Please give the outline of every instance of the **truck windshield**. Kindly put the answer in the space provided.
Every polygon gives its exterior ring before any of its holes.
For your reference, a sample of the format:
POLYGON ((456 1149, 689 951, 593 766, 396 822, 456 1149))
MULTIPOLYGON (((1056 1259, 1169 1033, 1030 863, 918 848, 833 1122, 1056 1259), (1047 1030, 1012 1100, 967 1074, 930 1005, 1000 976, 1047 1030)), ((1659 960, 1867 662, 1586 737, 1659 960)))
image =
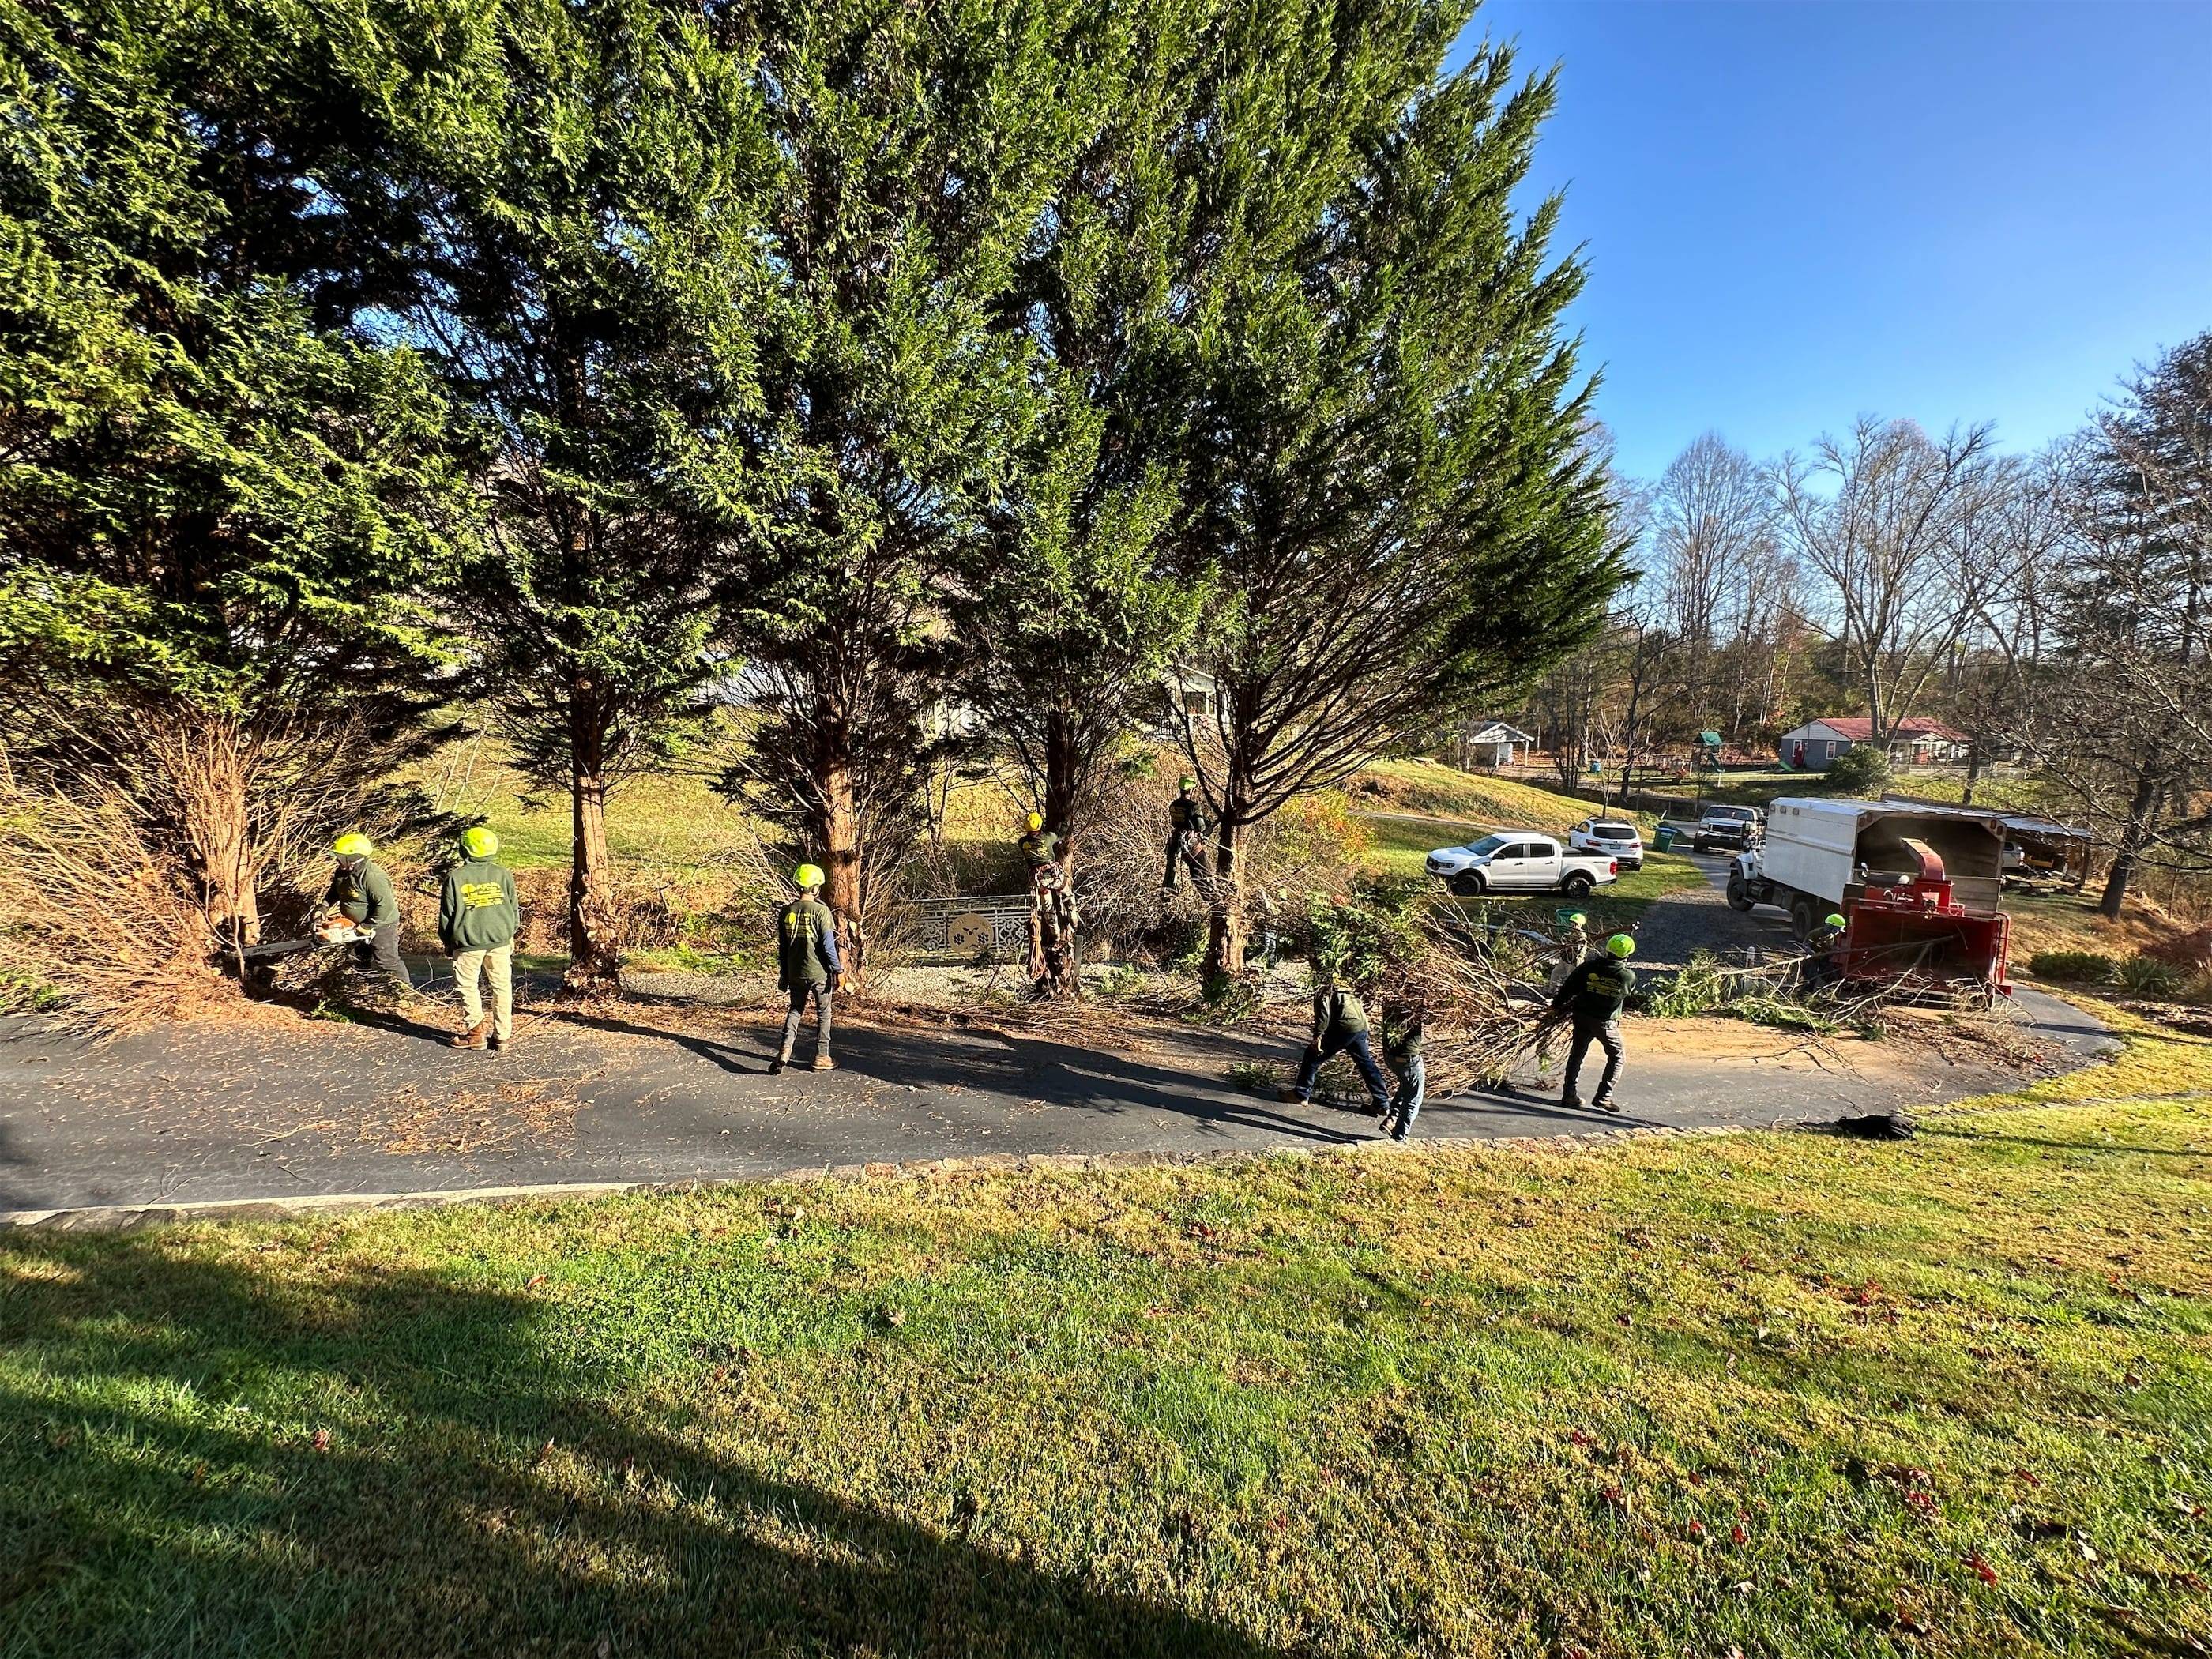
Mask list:
POLYGON ((1711 819, 1739 822, 1749 821, 1753 816, 1753 809, 1741 807, 1717 807, 1709 809, 1706 816, 1711 819))
POLYGON ((1490 835, 1467 845, 1465 850, 1471 854, 1480 855, 1492 854, 1506 845, 1504 838, 1496 835, 1490 835))

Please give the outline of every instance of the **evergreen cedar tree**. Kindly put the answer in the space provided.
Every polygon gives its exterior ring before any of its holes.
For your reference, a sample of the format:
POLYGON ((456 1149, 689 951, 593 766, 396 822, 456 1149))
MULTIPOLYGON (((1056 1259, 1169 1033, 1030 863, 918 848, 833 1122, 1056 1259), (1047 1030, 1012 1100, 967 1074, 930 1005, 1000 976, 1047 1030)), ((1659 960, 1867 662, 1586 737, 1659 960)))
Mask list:
POLYGON ((387 833, 426 820, 418 799, 385 786, 393 769, 435 745, 434 684, 453 660, 427 596, 466 540, 470 448, 424 360, 366 340, 348 321, 391 299, 384 264, 317 207, 295 133, 317 118, 314 93, 285 76, 232 12, 0 2, 0 737, 15 777, 70 788, 91 779, 123 790, 219 933, 240 944, 259 936, 258 884, 271 861, 362 823, 387 833))
MULTIPOLYGON (((359 723, 326 744, 359 779, 428 737, 431 698, 487 700, 531 769, 572 796, 572 975, 605 982, 620 961, 603 820, 609 788, 672 751, 732 680, 761 695, 753 792, 829 869, 829 898, 862 949, 868 889, 915 830, 927 710, 963 681, 997 698, 1028 675, 1042 794, 1074 828, 1083 784, 1163 665, 1205 670, 1224 690, 1218 727, 1185 734, 1224 824, 1227 883, 1248 826, 1408 731, 1496 695, 1583 637, 1618 574, 1584 399, 1557 320, 1581 272, 1546 260, 1553 206, 1520 222, 1508 204, 1552 94, 1491 48, 1437 80, 1465 6, 932 4, 709 5, 372 0, 339 21, 222 0, 183 17, 130 0, 0 3, 6 39, 5 495, 10 684, 49 663, 73 728, 150 706, 246 724, 274 706, 359 723)), ((1234 966, 1235 905, 1217 920, 1216 963, 1234 966)))
POLYGON ((1187 334, 1171 385, 1191 387, 1190 406, 1174 414, 1185 499, 1176 550, 1182 568, 1211 572, 1223 597, 1188 653, 1214 690, 1210 709, 1183 713, 1182 740, 1218 816, 1218 893, 1206 965, 1215 974, 1242 968, 1243 924, 1233 894, 1246 830, 1303 793, 1334 784, 1392 744, 1499 698, 1593 635, 1624 573, 1602 457, 1590 441, 1589 395, 1559 319, 1583 278, 1575 261, 1549 262, 1556 199, 1522 221, 1510 201, 1554 94, 1550 76, 1516 83, 1510 52, 1485 45, 1457 74, 1437 79, 1462 11, 1416 7, 1382 9, 1360 30, 1331 36, 1320 64, 1296 12, 1276 13, 1259 26, 1288 33, 1246 44, 1197 139, 1193 175, 1210 194, 1222 258, 1201 325, 1187 334))
POLYGON ((489 704, 527 772, 570 797, 569 984, 580 988, 614 982, 622 955, 605 819, 609 795, 628 775, 665 762, 704 720, 708 684, 727 672, 723 596, 750 586, 763 543, 758 498, 777 487, 759 435, 759 322, 775 301, 758 229, 774 209, 777 160, 749 52, 717 40, 707 13, 650 0, 566 6, 553 0, 494 0, 471 6, 374 5, 355 29, 326 43, 362 123, 332 147, 330 188, 349 212, 397 240, 408 265, 403 336, 433 363, 453 399, 497 445, 482 479, 487 532, 447 596, 472 647, 466 691, 489 704))

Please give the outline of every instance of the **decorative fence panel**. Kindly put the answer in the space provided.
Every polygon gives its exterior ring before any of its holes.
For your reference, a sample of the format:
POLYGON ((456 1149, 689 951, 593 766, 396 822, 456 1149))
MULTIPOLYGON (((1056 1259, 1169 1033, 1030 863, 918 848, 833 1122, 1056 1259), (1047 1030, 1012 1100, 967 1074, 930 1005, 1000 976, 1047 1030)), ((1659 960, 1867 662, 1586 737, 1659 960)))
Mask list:
POLYGON ((1027 894, 921 899, 914 902, 913 935, 917 955, 936 960, 971 961, 979 957, 1027 957, 1031 900, 1027 894))

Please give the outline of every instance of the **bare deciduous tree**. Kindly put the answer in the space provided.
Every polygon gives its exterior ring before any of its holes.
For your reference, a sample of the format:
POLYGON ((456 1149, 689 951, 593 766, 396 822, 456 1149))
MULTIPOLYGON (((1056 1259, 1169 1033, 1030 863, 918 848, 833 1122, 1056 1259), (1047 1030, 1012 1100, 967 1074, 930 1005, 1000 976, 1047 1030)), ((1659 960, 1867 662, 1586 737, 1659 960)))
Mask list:
POLYGON ((1991 449, 1992 428, 1986 423, 1953 430, 1938 441, 1911 422, 1862 416, 1845 438, 1821 437, 1810 459, 1785 455, 1771 475, 1784 532, 1794 551, 1827 585, 1833 607, 1827 623, 1864 698, 1875 740, 1886 742, 1916 708, 1955 645, 1966 634, 2003 566, 1977 525, 2002 492, 2002 470, 1991 449))
POLYGON ((2177 349, 2133 380, 2120 402, 2081 441, 2061 471, 2063 532, 2048 587, 2032 593, 2039 639, 2047 633, 2051 655, 2021 674, 2019 736, 2112 854, 2100 908, 2117 918, 2130 883, 2142 866, 2212 869, 2212 814, 2204 795, 2212 781, 2212 332, 2177 349))

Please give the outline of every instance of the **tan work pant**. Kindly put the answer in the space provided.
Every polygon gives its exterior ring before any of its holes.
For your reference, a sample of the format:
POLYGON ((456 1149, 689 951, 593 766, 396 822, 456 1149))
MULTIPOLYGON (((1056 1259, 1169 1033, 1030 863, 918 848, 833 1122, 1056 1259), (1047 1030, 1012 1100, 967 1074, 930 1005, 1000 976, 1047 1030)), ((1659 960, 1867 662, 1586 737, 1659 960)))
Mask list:
POLYGON ((460 951, 453 957, 453 970, 468 1027, 472 1030, 484 1018, 478 983, 479 971, 489 984, 493 1004, 494 1035, 503 1042, 512 1036, 513 988, 512 967, 514 946, 511 942, 495 948, 460 951))

